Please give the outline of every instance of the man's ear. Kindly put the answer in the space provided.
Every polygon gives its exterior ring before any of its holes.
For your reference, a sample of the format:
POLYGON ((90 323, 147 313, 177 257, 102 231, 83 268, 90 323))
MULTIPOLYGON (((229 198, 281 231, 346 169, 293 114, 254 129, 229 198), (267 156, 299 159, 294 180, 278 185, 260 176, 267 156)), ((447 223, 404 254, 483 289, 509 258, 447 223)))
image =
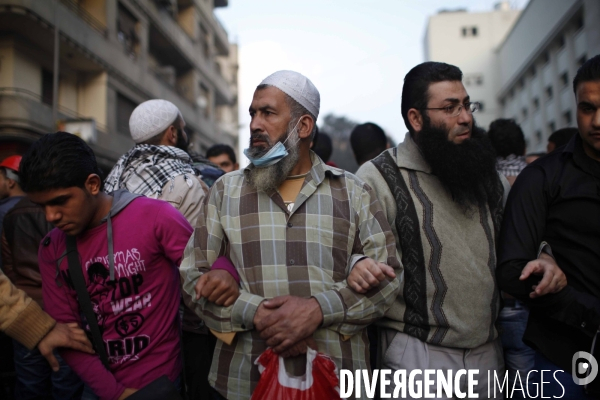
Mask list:
POLYGON ((310 135, 314 127, 314 123, 313 119, 309 116, 307 115, 303 115, 299 120, 297 129, 298 135, 300 139, 304 139, 310 137, 310 135))
POLYGON ((171 125, 167 130, 167 140, 171 146, 175 146, 177 143, 178 130, 177 129, 175 126, 171 125))
POLYGON ((87 191, 92 195, 96 195, 100 192, 102 184, 102 181, 99 175, 95 174, 90 174, 87 178, 85 184, 84 184, 87 191))
POLYGON ((409 110, 407 115, 409 123, 411 124, 413 131, 417 132, 422 130, 423 124, 423 119, 422 115, 420 111, 414 108, 409 109, 409 110))

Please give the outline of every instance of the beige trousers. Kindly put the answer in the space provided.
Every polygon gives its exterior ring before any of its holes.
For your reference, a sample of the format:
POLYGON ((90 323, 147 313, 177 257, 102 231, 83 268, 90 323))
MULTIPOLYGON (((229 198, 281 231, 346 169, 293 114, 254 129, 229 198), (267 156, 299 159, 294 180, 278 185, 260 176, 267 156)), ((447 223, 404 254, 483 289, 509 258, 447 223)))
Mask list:
MULTIPOLYGON (((441 396, 436 399, 476 398, 468 396, 469 390, 468 374, 461 375, 456 388, 454 384, 454 378, 459 370, 480 370, 477 374, 472 374, 472 390, 479 399, 503 399, 502 394, 497 391, 495 397, 493 384, 488 385, 488 378, 493 382, 495 370, 498 377, 504 377, 504 365, 501 345, 499 339, 472 349, 464 349, 444 347, 425 343, 414 337, 391 329, 381 329, 380 336, 380 369, 388 369, 393 371, 406 370, 406 396, 402 397, 402 390, 398 390, 396 397, 392 396, 396 387, 393 378, 386 392, 394 398, 425 398, 424 379, 425 369, 440 370, 447 379, 448 371, 452 371, 453 397, 446 396, 445 391, 440 389, 441 396), (420 396, 411 397, 408 389, 410 372, 414 370, 421 370, 421 374, 415 375, 414 382, 420 382, 422 392, 420 396)), ((437 384, 436 375, 433 375, 433 383, 429 385, 429 392, 437 396, 437 384)), ((418 390, 418 383, 412 387, 418 390)))

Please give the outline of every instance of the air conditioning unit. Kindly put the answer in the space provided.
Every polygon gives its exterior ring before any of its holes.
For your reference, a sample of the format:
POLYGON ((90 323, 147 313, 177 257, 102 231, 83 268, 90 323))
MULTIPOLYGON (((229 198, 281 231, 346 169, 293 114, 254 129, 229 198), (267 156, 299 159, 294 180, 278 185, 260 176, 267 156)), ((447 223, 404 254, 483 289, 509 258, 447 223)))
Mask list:
POLYGON ((171 66, 164 66, 156 68, 156 74, 164 81, 169 85, 172 87, 175 86, 176 80, 176 72, 175 67, 171 66))
POLYGON ((67 120, 63 121, 60 125, 61 130, 78 136, 86 142, 92 144, 96 143, 97 139, 96 123, 94 119, 80 119, 76 120, 67 120))

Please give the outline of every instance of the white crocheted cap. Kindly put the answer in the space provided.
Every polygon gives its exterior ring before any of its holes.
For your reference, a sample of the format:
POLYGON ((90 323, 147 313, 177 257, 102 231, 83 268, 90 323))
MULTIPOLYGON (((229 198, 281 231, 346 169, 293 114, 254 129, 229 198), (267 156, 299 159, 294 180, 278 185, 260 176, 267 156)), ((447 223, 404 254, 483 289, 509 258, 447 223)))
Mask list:
POLYGON ((167 129, 174 122, 178 115, 181 116, 179 109, 172 103, 168 101, 160 99, 152 99, 138 105, 132 113, 129 122, 130 132, 133 140, 137 143, 143 142, 159 134, 167 129))
POLYGON ((298 72, 287 70, 281 70, 270 75, 261 82, 261 85, 264 84, 276 87, 291 97, 303 106, 317 118, 320 110, 320 96, 319 92, 310 80, 298 72))

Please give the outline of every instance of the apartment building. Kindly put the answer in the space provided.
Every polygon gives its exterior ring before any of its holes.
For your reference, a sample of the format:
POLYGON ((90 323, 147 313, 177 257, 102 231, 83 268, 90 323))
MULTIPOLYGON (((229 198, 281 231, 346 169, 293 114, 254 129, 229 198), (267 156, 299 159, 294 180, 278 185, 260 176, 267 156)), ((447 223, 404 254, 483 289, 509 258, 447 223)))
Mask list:
POLYGON ((510 31, 520 14, 520 10, 511 9, 509 2, 505 1, 497 4, 494 9, 488 12, 468 12, 464 9, 452 10, 443 10, 429 18, 424 41, 425 57, 426 61, 439 61, 458 66, 464 74, 463 82, 472 100, 480 102, 482 106, 476 116, 478 124, 486 130, 489 126, 490 122, 497 118, 500 112, 498 101, 496 97, 499 70, 495 50, 510 31))
POLYGON ((152 98, 167 99, 178 106, 186 122, 193 149, 202 153, 214 143, 225 143, 236 147, 238 118, 237 105, 237 47, 229 42, 227 33, 214 15, 214 8, 228 6, 226 0, 0 0, 0 159, 8 155, 23 153, 40 135, 60 129, 79 134, 92 146, 103 169, 110 169, 118 157, 132 146, 128 125, 130 114, 139 103, 152 98))
POLYGON ((501 117, 514 119, 520 123, 526 136, 528 152, 545 151, 548 136, 557 129, 576 126, 576 109, 572 82, 578 68, 589 58, 600 53, 600 0, 531 0, 526 7, 505 41, 498 47, 496 53, 500 71, 497 96, 501 105, 501 117))

